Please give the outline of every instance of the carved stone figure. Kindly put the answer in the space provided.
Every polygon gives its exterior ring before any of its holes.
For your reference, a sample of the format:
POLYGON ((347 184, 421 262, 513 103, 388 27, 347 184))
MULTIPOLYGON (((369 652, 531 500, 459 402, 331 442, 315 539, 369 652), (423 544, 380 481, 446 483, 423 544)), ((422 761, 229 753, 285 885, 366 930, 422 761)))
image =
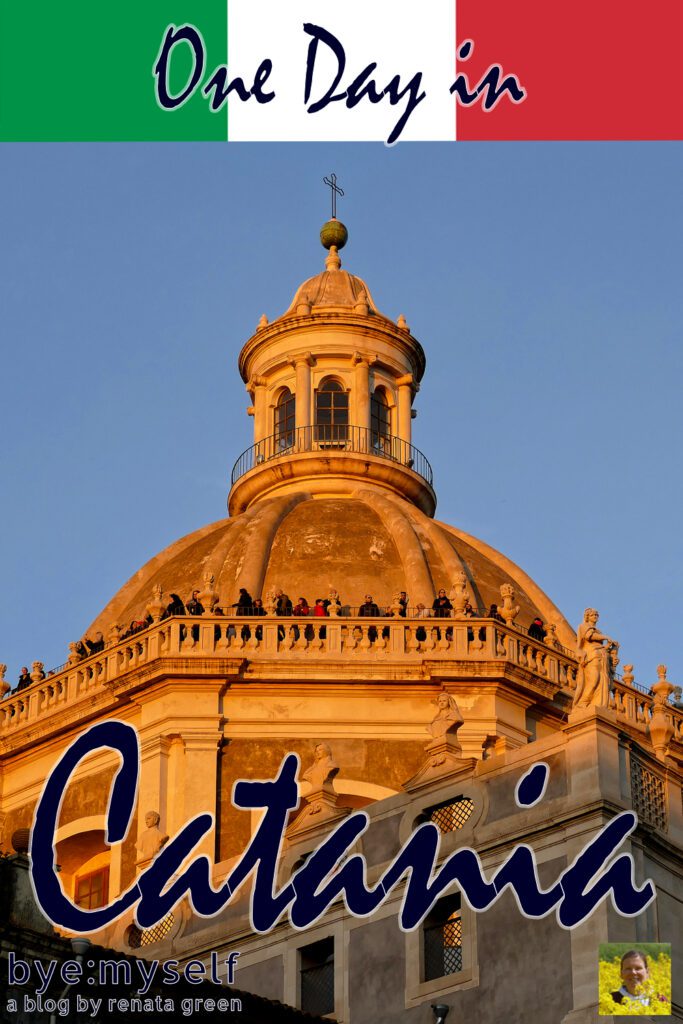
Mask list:
POLYGON ((163 601, 163 591, 161 585, 158 583, 153 586, 153 597, 146 607, 146 611, 152 618, 156 622, 160 621, 163 614, 166 609, 166 605, 163 601))
POLYGON ((337 589, 332 588, 329 592, 328 599, 329 603, 327 609, 328 616, 335 617, 339 616, 341 608, 341 603, 337 589))
POLYGON ((613 678, 615 660, 618 649, 618 643, 600 632, 597 627, 599 615, 596 609, 588 608, 584 614, 584 619, 577 631, 577 648, 578 662, 577 683, 574 698, 574 707, 578 708, 591 706, 607 708, 609 704, 610 689, 613 678))
POLYGON ((145 816, 145 822, 147 827, 141 834, 137 842, 136 846, 139 856, 138 861, 144 861, 152 859, 165 844, 168 840, 168 836, 163 834, 159 828, 160 816, 157 811, 148 811, 145 816))
POLYGON ((499 609, 500 615, 509 627, 513 624, 519 612, 519 606, 513 606, 513 602, 515 595, 515 590, 511 584, 501 584, 500 591, 503 604, 499 609))
POLYGON ((462 571, 455 574, 453 585, 450 595, 450 599, 453 606, 453 617, 457 619, 461 619, 466 617, 465 610, 468 603, 467 584, 467 575, 462 571))
POLYGON ((7 664, 0 664, 0 698, 4 697, 4 696, 11 688, 10 684, 4 678, 7 668, 7 664))
POLYGON ((203 587, 199 595, 199 600, 207 613, 211 613, 218 602, 219 596, 214 587, 215 577, 213 573, 206 571, 203 576, 203 587))
POLYGON ((320 741, 315 747, 313 764, 304 772, 302 778, 310 783, 314 791, 321 790, 327 783, 331 783, 340 770, 339 765, 335 762, 329 744, 320 741))
POLYGON ((427 727, 433 740, 441 740, 448 734, 454 737, 464 721, 454 697, 443 690, 436 699, 437 713, 427 727))
POLYGON ((108 632, 107 639, 109 645, 115 645, 120 641, 121 629, 118 624, 114 623, 110 628, 108 632))
POLYGON ((666 762, 669 750, 669 745, 674 733, 673 725, 667 712, 668 699, 676 688, 666 677, 667 667, 661 664, 657 667, 658 681, 650 687, 654 698, 654 703, 648 729, 655 752, 655 756, 662 762, 666 762))

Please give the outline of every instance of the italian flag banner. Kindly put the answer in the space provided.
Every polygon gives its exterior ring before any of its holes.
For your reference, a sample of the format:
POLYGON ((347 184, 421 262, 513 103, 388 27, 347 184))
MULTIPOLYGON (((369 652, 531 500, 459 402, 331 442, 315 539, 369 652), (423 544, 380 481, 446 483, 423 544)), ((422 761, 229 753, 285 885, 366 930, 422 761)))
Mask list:
POLYGON ((683 138, 683 98, 679 71, 683 23, 682 0, 653 0, 641 7, 618 0, 455 0, 344 0, 339 5, 307 0, 127 0, 110 4, 81 0, 0 0, 0 141, 135 141, 139 140, 340 141, 567 140, 659 140, 683 138))

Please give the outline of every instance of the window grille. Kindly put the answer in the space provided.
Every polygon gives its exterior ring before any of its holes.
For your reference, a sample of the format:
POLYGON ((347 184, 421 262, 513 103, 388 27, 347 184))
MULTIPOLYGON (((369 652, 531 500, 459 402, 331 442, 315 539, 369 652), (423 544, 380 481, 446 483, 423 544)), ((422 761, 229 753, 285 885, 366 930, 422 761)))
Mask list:
POLYGON ((424 980, 429 981, 462 971, 463 966, 462 945, 462 922, 460 910, 460 896, 457 894, 440 900, 426 920, 423 931, 423 952, 424 980))
POLYGON ((427 819, 437 825, 440 832, 444 834, 452 832, 462 828, 473 813, 475 803, 469 798, 460 796, 453 800, 428 809, 426 813, 427 819))
POLYGON ((160 941, 168 935, 172 929, 174 922, 174 916, 171 911, 165 917, 152 928, 142 930, 135 925, 131 926, 128 933, 128 943, 129 947, 135 949, 151 945, 160 941))
POLYGON ((632 753, 630 758, 632 806, 637 815, 640 822, 648 824, 663 831, 667 830, 668 824, 665 787, 663 780, 644 766, 636 756, 632 753))
POLYGON ((299 949, 300 968, 301 1009, 308 1013, 320 1016, 334 1012, 334 939, 330 937, 299 949))

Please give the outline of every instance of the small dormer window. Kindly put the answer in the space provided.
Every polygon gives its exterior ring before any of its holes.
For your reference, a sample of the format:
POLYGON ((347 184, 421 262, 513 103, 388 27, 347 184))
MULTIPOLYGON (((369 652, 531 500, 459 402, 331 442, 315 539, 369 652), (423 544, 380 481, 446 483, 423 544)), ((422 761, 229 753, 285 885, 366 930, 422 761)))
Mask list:
POLYGON ((324 382, 316 393, 316 441, 328 444, 334 444, 347 441, 349 417, 348 404, 348 393, 338 381, 333 379, 329 379, 324 382))

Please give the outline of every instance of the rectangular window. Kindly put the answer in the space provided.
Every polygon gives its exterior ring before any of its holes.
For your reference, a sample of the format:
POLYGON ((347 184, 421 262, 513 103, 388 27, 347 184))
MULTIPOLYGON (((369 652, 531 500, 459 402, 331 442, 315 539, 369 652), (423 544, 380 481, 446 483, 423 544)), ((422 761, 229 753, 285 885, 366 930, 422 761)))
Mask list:
POLYGON ((455 894, 439 901, 426 919, 423 930, 423 958, 424 980, 429 981, 462 971, 463 964, 461 903, 460 894, 455 894))
POLYGON ((77 906, 90 910, 105 906, 108 902, 108 884, 109 868, 103 868, 98 871, 76 878, 75 887, 75 902, 77 906))
POLYGON ((303 1011, 320 1016, 333 1013, 335 1004, 334 995, 334 939, 329 937, 301 948, 299 952, 300 994, 300 1006, 303 1011))

